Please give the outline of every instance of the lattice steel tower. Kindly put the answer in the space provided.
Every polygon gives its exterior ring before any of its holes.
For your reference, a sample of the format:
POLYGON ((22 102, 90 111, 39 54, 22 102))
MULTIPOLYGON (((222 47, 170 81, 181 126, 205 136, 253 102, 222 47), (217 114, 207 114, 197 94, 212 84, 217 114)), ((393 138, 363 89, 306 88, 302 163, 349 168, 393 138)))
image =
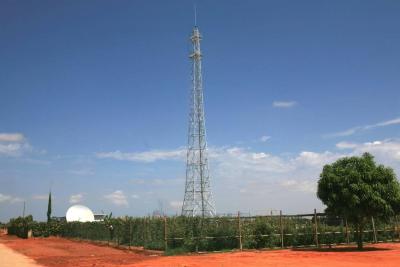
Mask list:
POLYGON ((216 215, 211 189, 208 161, 205 123, 204 108, 201 61, 202 57, 200 46, 200 42, 202 37, 197 26, 195 26, 190 39, 193 46, 193 52, 189 55, 192 62, 192 83, 190 109, 187 156, 185 194, 182 209, 182 215, 187 216, 197 216, 208 217, 216 215))

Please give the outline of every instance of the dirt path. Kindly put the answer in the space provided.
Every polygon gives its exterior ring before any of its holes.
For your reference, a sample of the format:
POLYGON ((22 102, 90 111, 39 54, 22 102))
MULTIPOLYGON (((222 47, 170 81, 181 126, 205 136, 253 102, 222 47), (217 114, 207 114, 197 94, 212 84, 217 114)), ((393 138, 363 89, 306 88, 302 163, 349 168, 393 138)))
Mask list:
POLYGON ((1 259, 0 263, 0 267, 16 267, 14 266, 23 267, 40 267, 35 261, 19 253, 18 253, 2 244, 0 244, 0 259, 1 259))
MULTIPOLYGON (((72 241, 60 238, 37 238, 25 240, 7 236, 0 236, 0 243, 35 260, 39 264, 50 267, 61 266, 72 267, 95 266, 154 267, 246 267, 252 266, 257 267, 315 267, 319 266, 330 267, 370 267, 375 266, 396 267, 400 266, 400 243, 375 244, 366 251, 360 252, 347 248, 317 251, 305 250, 248 251, 244 252, 213 253, 201 255, 177 256, 166 256, 148 255, 120 250, 105 246, 100 246, 83 242, 72 241)), ((16 264, 11 266, 25 266, 16 264)))
POLYGON ((146 255, 130 252, 109 247, 96 245, 84 242, 72 241, 56 237, 44 238, 21 239, 11 236, 0 236, 0 244, 3 244, 12 249, 27 256, 43 266, 57 266, 70 267, 93 266, 120 266, 133 264, 152 257, 146 255))
POLYGON ((349 250, 317 251, 308 250, 300 251, 287 250, 267 251, 258 251, 208 254, 203 255, 189 256, 159 257, 161 258, 144 261, 135 265, 137 267, 218 267, 291 267, 379 267, 396 267, 400 266, 400 244, 378 244, 373 250, 360 252, 353 249, 349 250))

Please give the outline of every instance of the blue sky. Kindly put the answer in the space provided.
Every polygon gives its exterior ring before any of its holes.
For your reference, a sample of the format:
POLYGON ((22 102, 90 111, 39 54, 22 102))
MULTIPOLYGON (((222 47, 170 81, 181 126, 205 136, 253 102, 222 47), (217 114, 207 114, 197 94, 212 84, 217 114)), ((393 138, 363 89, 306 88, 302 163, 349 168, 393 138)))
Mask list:
MULTIPOLYGON (((48 189, 52 187, 54 198, 54 215, 63 215, 70 204, 82 203, 97 211, 113 212, 118 215, 146 215, 161 207, 171 215, 179 212, 184 190, 185 154, 190 83, 189 36, 193 26, 193 1, 17 1, 5 0, 0 3, 0 182, 0 222, 21 214, 23 199, 27 204, 27 211, 39 219, 45 219, 48 189)), ((396 1, 351 1, 196 1, 199 26, 204 38, 202 43, 206 118, 212 179, 217 211, 223 213, 241 211, 255 213, 281 209, 287 212, 308 212, 314 208, 324 209, 315 195, 315 185, 322 166, 340 157, 371 151, 379 162, 392 166, 399 175, 400 168, 400 16, 400 3, 396 1)))

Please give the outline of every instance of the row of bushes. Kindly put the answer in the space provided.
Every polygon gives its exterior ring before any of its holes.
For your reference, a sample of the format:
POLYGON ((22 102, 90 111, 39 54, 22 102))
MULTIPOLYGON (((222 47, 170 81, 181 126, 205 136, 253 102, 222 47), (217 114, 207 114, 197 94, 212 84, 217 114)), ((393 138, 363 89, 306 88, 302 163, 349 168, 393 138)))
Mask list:
MULTIPOLYGON (((82 223, 76 222, 71 223, 54 221, 47 223, 33 221, 31 216, 11 220, 9 224, 9 234, 14 234, 26 238, 26 233, 30 228, 34 236, 46 237, 51 235, 72 238, 102 241, 110 241, 120 245, 142 246, 148 249, 195 251, 213 251, 239 248, 241 242, 243 248, 266 248, 281 247, 283 242, 284 247, 309 246, 315 244, 315 225, 313 219, 308 217, 284 217, 281 221, 280 217, 252 217, 239 219, 230 217, 204 218, 178 217, 158 218, 154 217, 138 218, 129 217, 108 219, 103 222, 82 223)), ((347 233, 344 221, 338 218, 319 217, 318 222, 318 240, 320 244, 336 244, 356 241, 353 231, 349 226, 347 233)), ((395 219, 387 224, 376 222, 377 230, 377 239, 381 241, 392 240, 399 237, 395 219)), ((364 234, 364 241, 374 241, 373 231, 364 234)), ((365 229, 372 229, 371 224, 365 229)))
POLYGON ((9 223, 7 224, 8 232, 9 235, 15 235, 21 238, 27 238, 28 236, 28 231, 32 229, 32 225, 37 223, 33 221, 33 219, 32 215, 29 215, 29 216, 10 219, 9 223))

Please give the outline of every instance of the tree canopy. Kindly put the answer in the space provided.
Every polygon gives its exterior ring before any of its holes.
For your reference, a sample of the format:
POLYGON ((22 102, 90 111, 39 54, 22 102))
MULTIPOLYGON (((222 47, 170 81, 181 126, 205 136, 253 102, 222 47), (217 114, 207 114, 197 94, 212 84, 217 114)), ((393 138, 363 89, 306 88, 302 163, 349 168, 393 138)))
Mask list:
POLYGON ((400 185, 392 168, 381 165, 377 165, 372 155, 368 153, 364 153, 361 157, 348 157, 342 158, 331 164, 325 165, 320 176, 317 195, 327 207, 325 212, 335 215, 340 216, 345 218, 356 227, 358 235, 358 247, 362 249, 362 234, 365 224, 372 217, 383 220, 387 220, 400 211, 400 185))

